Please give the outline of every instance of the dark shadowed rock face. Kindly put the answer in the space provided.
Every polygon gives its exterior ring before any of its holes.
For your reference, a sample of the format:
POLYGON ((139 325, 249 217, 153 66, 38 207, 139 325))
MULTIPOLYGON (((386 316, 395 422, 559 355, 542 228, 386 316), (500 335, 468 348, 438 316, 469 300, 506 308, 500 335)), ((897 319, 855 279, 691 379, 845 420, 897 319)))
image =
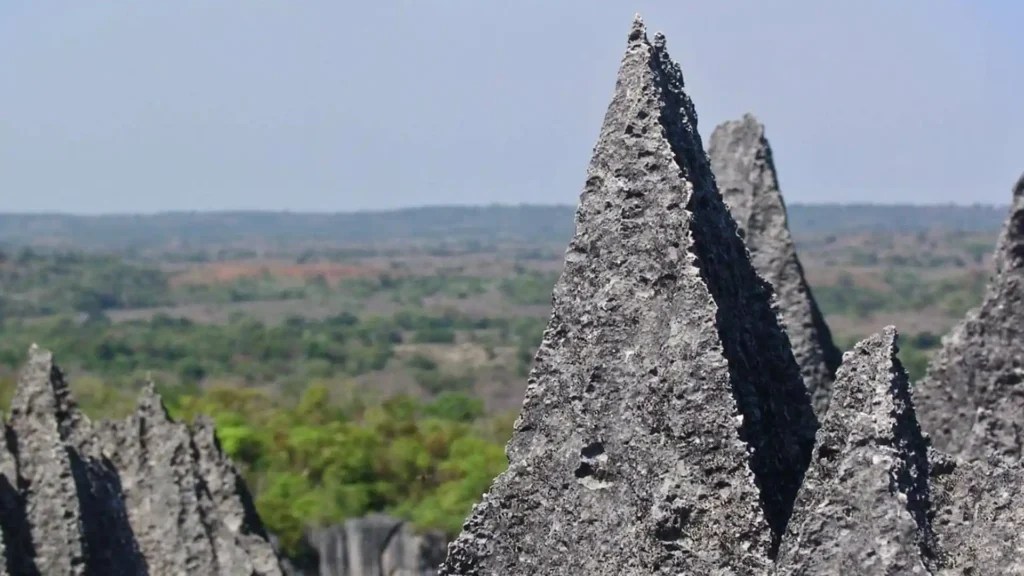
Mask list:
POLYGON ((832 406, 819 431, 812 462, 796 504, 779 557, 779 574, 843 575, 848 574, 929 574, 936 562, 934 540, 929 519, 931 505, 928 484, 928 444, 919 427, 911 401, 908 377, 897 359, 896 330, 891 327, 867 339, 845 355, 835 383, 832 406))
POLYGON ((786 208, 780 191, 771 149, 764 133, 764 126, 748 113, 742 119, 721 124, 712 133, 708 152, 719 190, 728 206, 749 251, 755 268, 773 287, 778 299, 778 306, 793 350, 819 419, 827 410, 834 376, 842 358, 806 281, 788 226, 786 208))
POLYGON ((169 418, 158 397, 149 389, 142 395, 137 412, 124 422, 92 424, 76 407, 60 370, 53 364, 51 354, 33 347, 12 404, 10 422, 2 427, 6 441, 0 452, 0 504, 5 568, 8 575, 138 575, 193 574, 256 576, 280 574, 277 557, 255 512, 246 487, 217 444, 211 423, 199 422, 193 431, 169 418))
POLYGON ((472 512, 440 572, 446 575, 537 575, 768 574, 773 550, 787 519, 810 454, 816 423, 798 368, 772 308, 770 286, 756 274, 717 189, 696 128, 696 116, 677 65, 670 60, 660 35, 649 41, 639 18, 632 28, 616 86, 588 172, 563 273, 554 290, 552 316, 535 360, 524 404, 507 449, 510 465, 472 512))
POLYGON ((984 460, 992 455, 1011 462, 1019 462, 1024 454, 1024 317, 1024 176, 1015 185, 1010 213, 1002 231, 994 256, 996 271, 988 286, 982 305, 968 313, 966 317, 944 340, 942 348, 937 352, 923 381, 917 384, 914 392, 924 428, 933 438, 937 448, 966 460, 984 460))

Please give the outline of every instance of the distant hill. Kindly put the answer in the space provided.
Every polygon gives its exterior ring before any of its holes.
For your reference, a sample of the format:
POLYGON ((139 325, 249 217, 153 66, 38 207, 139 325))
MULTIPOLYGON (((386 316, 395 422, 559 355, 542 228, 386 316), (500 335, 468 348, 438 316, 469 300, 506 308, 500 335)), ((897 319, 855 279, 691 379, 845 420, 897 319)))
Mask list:
MULTIPOLYGON (((224 212, 91 216, 56 214, 0 214, 0 247, 43 246, 103 250, 182 248, 194 249, 230 245, 285 247, 310 243, 338 245, 397 244, 412 242, 469 242, 487 245, 502 242, 567 242, 572 233, 575 206, 520 205, 473 207, 424 207, 389 211, 325 214, 277 212, 224 212)), ((931 228, 980 232, 998 230, 1007 212, 1004 206, 954 206, 795 204, 789 206, 791 228, 797 237, 862 232, 912 232, 931 228)))

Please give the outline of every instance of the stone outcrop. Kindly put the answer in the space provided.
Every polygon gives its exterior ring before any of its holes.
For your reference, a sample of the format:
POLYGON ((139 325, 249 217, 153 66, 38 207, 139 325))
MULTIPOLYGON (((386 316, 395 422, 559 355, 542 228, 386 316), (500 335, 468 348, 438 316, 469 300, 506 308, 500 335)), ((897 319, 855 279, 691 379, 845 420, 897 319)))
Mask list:
POLYGON ((881 333, 866 339, 845 355, 836 379, 832 404, 818 434, 813 457, 781 547, 777 564, 778 576, 794 575, 897 574, 945 575, 1024 574, 1024 508, 1015 502, 1024 487, 1024 471, 994 463, 965 463, 933 449, 918 423, 907 375, 897 357, 896 330, 890 326, 881 333))
POLYGON ((278 558, 257 515, 244 482, 220 449, 211 422, 199 421, 192 429, 172 421, 152 388, 143 393, 136 412, 124 422, 94 424, 79 411, 51 354, 33 346, 13 400, 9 422, 2 424, 5 442, 0 451, 0 530, 2 534, 4 565, 0 572, 13 576, 44 575, 141 575, 204 574, 228 576, 269 576, 281 574, 278 558))
POLYGON ((817 423, 801 375, 773 306, 771 286, 756 273, 716 185, 697 130, 697 118, 678 66, 670 59, 660 34, 649 40, 639 17, 632 27, 613 96, 588 171, 563 272, 554 290, 552 315, 534 362, 522 410, 506 450, 510 463, 471 514, 439 572, 444 575, 538 575, 767 574, 809 458, 817 423))
POLYGON ((435 576, 439 566, 445 558, 447 541, 441 533, 418 534, 407 524, 400 520, 380 514, 375 514, 364 517, 351 519, 340 525, 320 528, 311 531, 308 540, 319 556, 319 576, 377 576, 384 574, 391 576, 435 576))
POLYGON ((933 359, 925 378, 915 386, 915 395, 924 428, 934 439, 936 447, 966 460, 987 460, 991 455, 1018 464, 1024 454, 1024 362, 1024 175, 1014 187, 1012 205, 994 254, 995 273, 989 284, 981 306, 969 312, 964 320, 945 337, 942 346, 933 359))
POLYGON ((711 134, 708 153, 720 193, 728 206, 749 251, 755 269, 772 285, 777 297, 782 320, 818 417, 822 417, 827 410, 835 373, 842 359, 842 354, 833 342, 830 331, 808 285, 789 230, 785 204, 780 190, 771 148, 765 136, 764 126, 752 115, 746 114, 741 119, 722 123, 711 134))
POLYGON ((909 381, 897 357, 896 328, 890 327, 867 339, 845 355, 836 380, 832 405, 819 430, 812 463, 796 503, 779 559, 779 575, 814 574, 916 574, 925 575, 935 568, 934 537, 928 517, 932 511, 928 483, 928 443, 918 425, 911 401, 909 381))

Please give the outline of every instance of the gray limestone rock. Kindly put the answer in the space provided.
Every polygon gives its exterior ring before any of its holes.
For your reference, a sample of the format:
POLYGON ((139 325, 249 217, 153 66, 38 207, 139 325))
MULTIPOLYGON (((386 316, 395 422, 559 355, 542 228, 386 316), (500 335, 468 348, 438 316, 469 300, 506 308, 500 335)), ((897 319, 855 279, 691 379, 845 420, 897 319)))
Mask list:
POLYGON ((915 386, 914 394, 924 428, 933 438, 937 448, 967 460, 984 460, 993 455, 1011 462, 1019 462, 1024 454, 1024 310, 1024 176, 1014 186, 1012 205, 995 251, 995 271, 980 307, 969 312, 964 320, 944 338, 943 345, 932 360, 926 377, 915 386))
POLYGON ((782 320, 819 419, 827 410, 835 373, 843 356, 834 344, 830 331, 806 281, 788 226, 786 207, 780 190, 771 148, 765 136, 764 126, 752 115, 746 114, 741 119, 720 124, 711 135, 708 153, 719 190, 728 206, 749 251, 755 269, 772 285, 777 297, 782 320))
POLYGON ((170 420, 158 397, 149 388, 140 399, 138 410, 124 422, 93 424, 79 411, 51 354, 33 346, 12 404, 10 423, 3 426, 5 442, 0 452, 0 500, 5 570, 11 576, 46 575, 169 575, 202 574, 230 576, 268 576, 281 574, 275 553, 252 507, 246 487, 220 450, 210 425, 199 424, 195 432, 170 420))
POLYGON ((718 191, 697 131, 697 119, 678 66, 670 60, 661 34, 650 41, 638 17, 630 32, 615 89, 587 175, 562 276, 554 289, 552 314, 531 373, 523 407, 506 450, 510 464, 473 511, 439 571, 444 575, 538 575, 767 574, 809 458, 817 423, 797 365, 771 303, 771 287, 757 275, 718 191))
POLYGON ((835 382, 832 406, 819 431, 811 465, 798 498, 778 560, 778 575, 931 574, 938 560, 930 520, 932 509, 928 480, 928 443, 917 422, 910 395, 909 380, 897 357, 897 332, 892 326, 866 339, 845 355, 835 382))
POLYGON ((941 569, 934 573, 942 575, 974 576, 991 574, 1008 575, 1024 575, 1024 508, 1020 504, 1020 496, 1024 491, 1024 473, 1018 465, 1009 465, 996 459, 990 462, 965 462, 932 450, 930 454, 931 497, 934 517, 932 524, 941 556, 941 569))
POLYGON ((906 373, 897 358, 896 331, 890 326, 881 333, 868 338, 846 353, 837 375, 831 407, 819 431, 812 462, 795 505, 777 561, 777 576, 803 575, 890 574, 952 575, 1024 574, 1024 508, 1016 502, 1024 488, 1024 472, 1018 466, 1006 466, 1000 462, 964 462, 935 450, 919 425, 906 373))

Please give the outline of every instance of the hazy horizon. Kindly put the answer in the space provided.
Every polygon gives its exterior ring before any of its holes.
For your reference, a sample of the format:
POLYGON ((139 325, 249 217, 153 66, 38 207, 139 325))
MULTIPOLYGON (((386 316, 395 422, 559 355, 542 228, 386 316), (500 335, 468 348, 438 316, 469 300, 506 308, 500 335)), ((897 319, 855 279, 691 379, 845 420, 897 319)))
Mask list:
MULTIPOLYGON (((532 207, 574 210, 578 207, 576 203, 489 203, 487 204, 441 204, 413 205, 389 208, 375 208, 346 210, 318 211, 282 209, 244 209, 166 210, 127 212, 73 212, 54 210, 24 211, 0 211, 0 215, 5 217, 18 216, 42 217, 49 216, 94 218, 115 217, 143 217, 198 214, 203 215, 256 214, 285 214, 299 216, 328 216, 332 215, 373 214, 442 209, 468 209, 532 207)), ((935 208, 952 207, 964 209, 974 208, 1002 210, 1009 208, 1009 203, 964 203, 862 202, 786 202, 787 208, 832 207, 841 206, 845 208, 874 207, 897 208, 905 207, 922 208, 935 208)))
POLYGON ((512 6, 468 1, 348 3, 226 0, 215 4, 189 0, 169 4, 99 1, 52 6, 22 1, 0 3, 0 63, 9 77, 0 101, 0 213, 119 214, 246 211, 312 213, 375 212, 422 206, 575 205, 612 88, 633 13, 642 14, 650 32, 664 31, 696 105, 705 142, 716 124, 751 111, 765 123, 788 204, 1007 205, 1012 185, 1024 169, 1024 113, 1015 99, 1024 85, 1024 40, 1014 32, 1024 5, 915 0, 893 3, 872 0, 849 6, 796 0, 775 6, 748 0, 610 3, 522 1, 512 6))

